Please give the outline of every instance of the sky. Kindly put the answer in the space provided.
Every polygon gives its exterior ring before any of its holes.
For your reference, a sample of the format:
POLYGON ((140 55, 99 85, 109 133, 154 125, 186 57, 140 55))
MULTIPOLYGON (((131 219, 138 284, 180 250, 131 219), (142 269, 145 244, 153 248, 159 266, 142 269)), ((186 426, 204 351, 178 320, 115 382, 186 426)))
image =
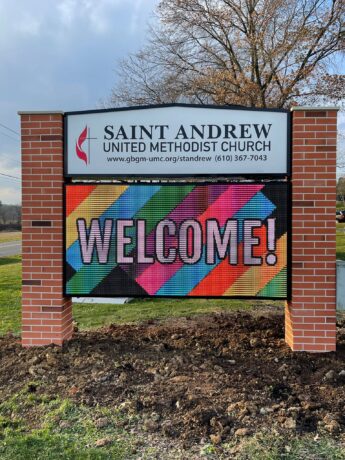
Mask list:
MULTIPOLYGON (((147 36, 148 22, 153 20, 153 11, 159 0, 0 0, 0 54, 1 58, 0 77, 0 173, 20 177, 20 161, 19 120, 18 111, 53 110, 69 111, 99 108, 102 101, 106 101, 116 81, 116 70, 119 60, 140 49, 143 45, 147 36)), ((0 176, 0 202, 14 204, 21 202, 20 181, 0 176)), ((345 118, 341 119, 342 126, 345 131, 345 118)))
MULTIPOLYGON (((159 0, 0 0, 0 54, 1 58, 0 77, 0 172, 6 174, 20 177, 20 152, 18 111, 33 110, 58 110, 65 111, 93 109, 100 107, 101 101, 106 101, 116 81, 116 67, 120 59, 140 49, 145 41, 149 21, 152 21, 153 11, 159 0)), ((0 202, 14 204, 21 202, 20 181, 0 177, 0 202)))

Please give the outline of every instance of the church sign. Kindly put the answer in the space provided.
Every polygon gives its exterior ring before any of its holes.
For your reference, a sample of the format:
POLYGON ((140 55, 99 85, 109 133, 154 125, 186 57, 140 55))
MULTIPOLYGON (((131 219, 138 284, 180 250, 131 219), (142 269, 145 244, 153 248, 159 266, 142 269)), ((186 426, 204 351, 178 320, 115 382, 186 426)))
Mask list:
POLYGON ((70 112, 65 115, 65 177, 154 177, 202 176, 285 175, 289 174, 289 113, 283 110, 273 109, 262 110, 233 107, 172 105, 80 112, 70 112))

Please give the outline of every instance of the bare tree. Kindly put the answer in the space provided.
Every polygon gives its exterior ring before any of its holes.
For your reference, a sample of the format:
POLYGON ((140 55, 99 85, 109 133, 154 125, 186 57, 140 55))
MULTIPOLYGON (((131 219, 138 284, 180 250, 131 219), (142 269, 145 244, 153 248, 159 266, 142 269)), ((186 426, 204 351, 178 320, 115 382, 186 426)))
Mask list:
POLYGON ((4 225, 12 225, 10 224, 20 225, 21 221, 21 206, 19 205, 10 205, 4 204, 0 202, 0 231, 1 229, 1 224, 4 225))
POLYGON ((336 188, 337 201, 342 201, 344 205, 345 197, 345 178, 343 177, 339 177, 336 188))
POLYGON ((327 76, 328 63, 344 46, 345 0, 160 0, 157 11, 157 25, 151 28, 149 42, 145 48, 123 61, 119 71, 119 82, 112 92, 111 105, 136 105, 182 101, 187 102, 229 104, 264 107, 285 107, 303 99, 330 94, 329 88, 337 81, 337 93, 330 92, 340 100, 345 94, 342 76, 327 76))

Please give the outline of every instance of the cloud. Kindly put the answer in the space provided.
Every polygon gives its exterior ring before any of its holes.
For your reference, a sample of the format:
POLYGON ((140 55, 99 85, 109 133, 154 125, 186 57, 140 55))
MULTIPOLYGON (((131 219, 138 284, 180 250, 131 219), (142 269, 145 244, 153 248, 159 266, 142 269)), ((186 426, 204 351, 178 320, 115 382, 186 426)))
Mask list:
POLYGON ((2 186, 0 182, 0 201, 4 204, 21 204, 21 189, 17 187, 6 186, 2 186))
MULTIPOLYGON (((0 50, 2 57, 2 70, 0 77, 0 83, 5 100, 15 105, 17 110, 48 109, 76 110, 81 109, 94 108, 100 98, 107 97, 116 78, 114 70, 117 60, 140 48, 144 42, 147 20, 158 0, 71 0, 60 0, 56 2, 41 0, 18 0, 11 2, 0 0, 0 50)), ((4 121, 1 112, 0 107, 0 122, 4 121)))
POLYGON ((74 18, 75 10, 76 5, 74 0, 66 0, 64 1, 60 1, 57 6, 57 9, 60 14, 60 18, 63 24, 69 27, 72 23, 74 18))
POLYGON ((134 2, 132 15, 130 23, 130 29, 133 34, 135 34, 138 28, 138 25, 140 21, 140 17, 141 9, 143 2, 143 0, 135 0, 134 2))
POLYGON ((10 175, 21 178, 21 170, 20 166, 17 162, 13 162, 12 155, 7 153, 2 153, 0 159, 0 172, 4 174, 10 175))
POLYGON ((106 32, 108 28, 108 16, 106 13, 107 9, 118 2, 100 0, 96 3, 88 0, 64 0, 55 5, 60 16, 60 19, 63 25, 67 27, 72 27, 83 18, 87 20, 92 30, 98 33, 106 32))
POLYGON ((14 32, 24 36, 38 36, 40 31, 41 26, 41 22, 32 14, 28 12, 24 12, 23 14, 19 15, 18 19, 14 25, 14 32))
MULTIPOLYGON (((72 28, 76 23, 86 21, 90 30, 97 34, 103 34, 109 31, 112 27, 117 26, 116 21, 116 15, 119 11, 124 10, 124 3, 119 0, 99 0, 96 2, 93 0, 61 0, 56 6, 59 16, 61 22, 64 26, 72 28)), ((134 33, 137 29, 134 27, 141 21, 138 21, 143 12, 141 10, 145 3, 152 7, 152 1, 134 0, 126 0, 125 7, 128 12, 130 26, 129 30, 134 33)))

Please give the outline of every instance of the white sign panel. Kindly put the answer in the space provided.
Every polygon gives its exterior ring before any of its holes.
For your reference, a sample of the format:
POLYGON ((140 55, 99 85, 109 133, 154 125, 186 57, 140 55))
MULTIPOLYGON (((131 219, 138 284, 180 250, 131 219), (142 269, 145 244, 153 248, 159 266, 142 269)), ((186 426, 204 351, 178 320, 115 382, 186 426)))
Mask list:
POLYGON ((288 174, 289 135, 288 130, 288 111, 260 110, 180 105, 172 105, 87 112, 74 112, 66 114, 65 134, 66 138, 65 161, 65 176, 115 177, 120 176, 156 176, 211 175, 288 174))

